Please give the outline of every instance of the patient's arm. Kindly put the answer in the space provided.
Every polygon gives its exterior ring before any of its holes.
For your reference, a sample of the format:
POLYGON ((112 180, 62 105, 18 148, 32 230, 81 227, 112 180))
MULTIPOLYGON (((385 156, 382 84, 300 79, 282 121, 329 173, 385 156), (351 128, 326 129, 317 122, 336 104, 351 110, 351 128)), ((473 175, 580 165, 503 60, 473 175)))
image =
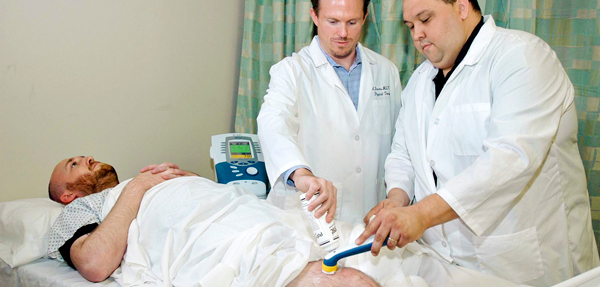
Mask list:
POLYGON ((137 215, 143 196, 147 190, 161 182, 165 181, 165 175, 172 175, 173 178, 181 172, 177 169, 170 169, 158 174, 153 174, 149 172, 145 172, 140 174, 134 178, 126 185, 111 211, 103 222, 91 233, 78 238, 71 247, 70 252, 71 259, 74 265, 84 278, 93 282, 99 282, 104 280, 109 277, 120 264, 126 250, 127 244, 127 237, 130 224, 137 215))
POLYGON ((300 274, 291 282, 286 287, 323 287, 346 286, 369 287, 374 287, 379 286, 374 280, 365 274, 358 270, 350 268, 341 268, 337 273, 330 275, 322 273, 322 261, 315 261, 313 262, 309 262, 300 274))

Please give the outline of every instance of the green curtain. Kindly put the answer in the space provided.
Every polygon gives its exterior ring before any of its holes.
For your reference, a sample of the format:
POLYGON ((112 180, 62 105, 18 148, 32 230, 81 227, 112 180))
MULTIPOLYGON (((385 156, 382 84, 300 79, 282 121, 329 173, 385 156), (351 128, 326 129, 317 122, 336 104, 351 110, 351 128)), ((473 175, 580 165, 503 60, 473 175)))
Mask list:
MULTIPOLYGON (((486 0, 484 15, 492 14, 499 27, 523 30, 535 34, 551 45, 561 61, 575 88, 575 101, 578 112, 579 124, 579 146, 586 171, 591 202, 594 232, 600 247, 600 80, 600 17, 600 0, 486 0)), ((246 0, 241 66, 235 123, 235 132, 256 133, 256 119, 269 83, 269 68, 278 61, 309 44, 312 37, 312 23, 309 13, 311 3, 307 0, 246 0)), ((402 0, 372 0, 369 9, 369 13, 361 41, 364 45, 388 58, 397 65, 403 86, 407 83, 414 70, 424 59, 414 48, 409 32, 402 21, 402 0)))
MULTIPOLYGON (((246 0, 243 38, 241 55, 240 74, 235 121, 235 132, 256 133, 256 119, 268 87, 270 77, 269 70, 272 65, 309 44, 312 38, 313 24, 309 13, 311 6, 310 0, 246 0)), ((369 9, 369 13, 361 41, 365 46, 387 57, 395 63, 399 69, 402 83, 406 83, 416 66, 424 60, 416 50, 412 44, 409 33, 402 21, 402 0, 372 0, 369 9)))
POLYGON ((309 43, 312 35, 312 21, 309 13, 312 3, 308 0, 245 0, 245 11, 242 48, 240 66, 240 73, 235 122, 235 132, 256 133, 256 119, 270 80, 269 70, 271 66, 309 43))
POLYGON ((499 27, 523 30, 535 34, 548 43, 557 54, 575 88, 575 102, 578 113, 578 140, 580 152, 585 167, 591 203, 593 227, 598 245, 600 248, 600 116, 600 18, 600 2, 587 0, 487 0, 485 8, 485 14, 491 14, 499 27))

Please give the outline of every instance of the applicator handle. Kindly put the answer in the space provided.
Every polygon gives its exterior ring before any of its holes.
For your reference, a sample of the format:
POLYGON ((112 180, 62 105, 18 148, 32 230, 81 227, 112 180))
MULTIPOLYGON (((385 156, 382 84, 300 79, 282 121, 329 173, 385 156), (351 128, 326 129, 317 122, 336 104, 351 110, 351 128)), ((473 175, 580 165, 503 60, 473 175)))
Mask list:
MULTIPOLYGON (((353 243, 347 245, 339 248, 327 254, 324 259, 323 264, 331 267, 336 266, 338 261, 343 258, 354 255, 366 252, 371 250, 372 245, 375 235, 371 235, 362 245, 357 245, 353 243)), ((384 240, 383 245, 386 245, 389 237, 384 240)))

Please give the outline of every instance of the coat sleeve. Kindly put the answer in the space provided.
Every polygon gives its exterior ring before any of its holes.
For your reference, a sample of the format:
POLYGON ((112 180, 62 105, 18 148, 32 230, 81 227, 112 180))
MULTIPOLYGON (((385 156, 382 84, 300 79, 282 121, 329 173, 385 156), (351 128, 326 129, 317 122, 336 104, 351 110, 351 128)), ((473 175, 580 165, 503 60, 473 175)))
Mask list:
POLYGON ((274 185, 284 172, 295 166, 306 166, 310 167, 297 141, 300 124, 298 116, 298 91, 296 77, 294 76, 291 58, 286 58, 272 67, 270 71, 271 80, 257 119, 258 131, 258 135, 265 159, 267 172, 271 185, 274 185))
POLYGON ((559 123, 564 112, 573 99, 573 88, 556 55, 545 43, 529 43, 514 44, 508 52, 494 55, 495 59, 489 64, 491 100, 489 119, 486 123, 488 131, 481 145, 483 152, 471 165, 445 183, 438 193, 457 213, 476 235, 481 235, 490 230, 494 223, 507 213, 525 192, 540 171, 559 128, 559 123))
POLYGON ((402 188, 411 200, 414 196, 414 185, 415 175, 411 160, 407 148, 405 140, 404 129, 405 122, 404 118, 405 108, 406 92, 402 92, 401 99, 402 106, 400 109, 395 126, 395 131, 392 143, 390 154, 387 156, 385 164, 385 179, 388 193, 393 188, 402 188))

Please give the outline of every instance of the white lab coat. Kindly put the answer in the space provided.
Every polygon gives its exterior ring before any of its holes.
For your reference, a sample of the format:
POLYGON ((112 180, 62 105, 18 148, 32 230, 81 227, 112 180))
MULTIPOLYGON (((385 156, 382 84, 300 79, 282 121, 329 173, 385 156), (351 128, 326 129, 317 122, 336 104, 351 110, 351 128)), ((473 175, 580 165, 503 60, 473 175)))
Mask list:
POLYGON ((273 186, 268 199, 279 207, 288 208, 299 205, 298 195, 281 181, 281 175, 290 168, 299 165, 308 166, 316 176, 329 180, 338 188, 336 218, 353 223, 360 223, 368 211, 386 196, 384 182, 384 162, 390 151, 395 120, 399 112, 401 88, 398 70, 391 61, 358 44, 362 65, 358 110, 354 106, 347 92, 333 68, 328 62, 315 37, 310 45, 284 59, 272 67, 270 84, 258 117, 258 135, 264 155, 269 179, 273 186))
POLYGON ((444 257, 461 265, 505 278, 514 282, 535 285, 552 285, 598 265, 598 255, 591 224, 590 208, 583 165, 577 147, 577 118, 573 102, 574 94, 573 86, 555 54, 547 44, 537 37, 528 33, 496 27, 492 18, 486 15, 484 24, 465 57, 450 77, 436 103, 433 79, 438 71, 429 61, 424 62, 413 74, 402 95, 402 108, 398 118, 392 151, 386 162, 386 188, 400 187, 419 201, 437 192, 461 218, 428 229, 421 238, 444 257), (434 185, 433 169, 438 177, 438 191, 434 185))

